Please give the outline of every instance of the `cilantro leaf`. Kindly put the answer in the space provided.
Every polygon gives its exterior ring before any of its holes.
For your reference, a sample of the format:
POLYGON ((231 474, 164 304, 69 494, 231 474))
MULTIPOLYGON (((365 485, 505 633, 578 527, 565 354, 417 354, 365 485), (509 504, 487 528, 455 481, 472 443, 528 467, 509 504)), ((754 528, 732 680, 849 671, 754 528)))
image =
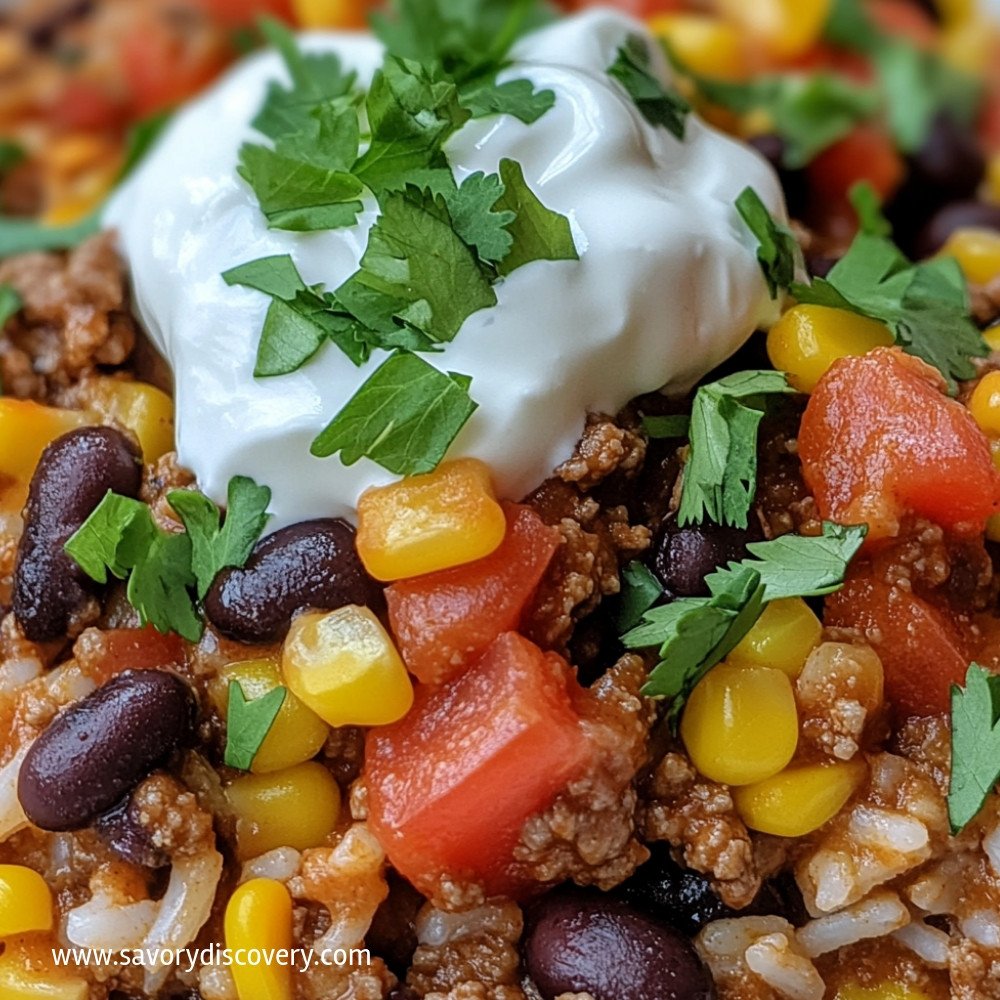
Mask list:
POLYGON ((476 408, 468 393, 470 378, 453 373, 443 373, 412 353, 398 352, 389 357, 367 380, 315 440, 311 449, 314 456, 325 457, 339 452, 343 463, 349 466, 365 456, 397 475, 411 475, 432 471, 442 459, 453 440, 476 408))
POLYGON ((20 311, 23 305, 21 298, 17 291, 11 286, 7 284, 0 284, 0 330, 2 330, 6 323, 20 311))
POLYGON ((666 87, 651 71, 651 58, 646 43, 640 35, 632 34, 618 50, 616 60, 607 70, 608 74, 617 80, 632 98, 642 115, 650 124, 664 127, 678 139, 684 140, 686 119, 691 110, 689 103, 677 92, 666 87))
POLYGON ((882 212, 882 204, 879 195, 868 181, 859 181, 852 186, 849 192, 849 200, 858 218, 860 230, 869 235, 884 237, 889 237, 893 233, 891 224, 882 212))
POLYGON ((497 211, 495 207, 504 194, 505 188, 498 175, 477 172, 468 176, 459 187, 444 195, 455 231, 467 245, 475 249, 480 259, 485 262, 496 263, 504 259, 510 251, 513 243, 513 237, 507 229, 517 218, 517 213, 509 210, 497 211))
POLYGON ((767 283, 771 298, 776 299, 778 289, 789 287, 794 278, 799 252, 797 242, 789 229, 774 219, 758 194, 752 187, 746 187, 736 199, 736 207, 741 217, 758 241, 757 258, 767 283))
POLYGON ((508 114, 527 124, 533 124, 555 105, 555 93, 550 90, 536 90, 530 80, 524 79, 511 80, 501 84, 494 79, 479 79, 471 85, 460 89, 460 103, 475 120, 494 114, 508 114))
POLYGON ((196 582, 191 567, 191 541, 189 535, 162 532, 158 531, 144 554, 132 569, 127 585, 127 598, 138 613, 142 624, 151 624, 162 633, 175 632, 191 642, 197 642, 203 633, 204 625, 196 610, 189 588, 196 582))
POLYGON ((505 276, 524 265, 537 260, 575 260, 579 259, 568 218, 545 207, 526 183, 521 165, 512 159, 502 159, 499 166, 500 178, 503 184, 503 194, 494 207, 494 211, 513 212, 516 218, 506 227, 513 238, 513 245, 509 253, 497 266, 500 274, 505 276))
POLYGON ((435 342, 452 341, 469 314, 496 304, 496 295, 472 250, 458 237, 444 201, 429 192, 409 187, 403 192, 387 192, 380 200, 382 214, 368 236, 368 244, 358 271, 335 292, 336 299, 363 322, 372 317, 371 293, 376 296, 375 306, 383 302, 387 312, 400 323, 413 327, 435 342))
POLYGON ((253 761, 272 727, 286 699, 287 689, 282 686, 277 687, 258 698, 248 700, 239 682, 233 679, 229 684, 228 697, 226 742, 224 761, 227 766, 246 771, 251 769, 253 761))
POLYGON ((25 160, 27 155, 25 149, 19 144, 11 140, 0 138, 0 179, 13 168, 25 160))
POLYGON ((848 251, 831 270, 825 279, 816 277, 810 284, 793 283, 790 289, 799 302, 834 306, 879 320, 886 324, 900 347, 935 367, 942 373, 953 395, 957 390, 956 380, 974 377, 975 368, 970 358, 987 356, 988 349, 971 317, 965 280, 956 261, 944 257, 912 265, 888 239, 863 232, 856 236, 848 251))
POLYGON ((643 428, 649 438, 656 439, 680 438, 688 435, 691 419, 689 415, 679 414, 677 415, 655 416, 643 416, 642 421, 643 428))
POLYGON ((109 573, 123 580, 150 545, 157 531, 148 506, 135 499, 119 495, 109 491, 80 527, 64 545, 64 550, 90 578, 101 584, 107 583, 109 573))
POLYGON ((627 632, 636 626, 644 615, 663 594, 663 587, 653 573, 642 563, 634 559, 624 567, 621 574, 622 582, 616 624, 620 633, 627 632))
POLYGON ((180 516, 191 542, 191 565, 197 584, 198 599, 204 598, 218 573, 226 567, 239 567, 245 563, 270 518, 266 511, 271 498, 271 490, 265 486, 259 486, 250 478, 238 476, 230 479, 225 520, 220 528, 220 510, 209 498, 194 490, 173 490, 167 497, 169 503, 180 516))
POLYGON ((746 527, 748 513, 756 492, 757 430, 763 415, 764 397, 795 392, 782 372, 763 370, 738 373, 700 387, 695 395, 690 424, 690 454, 684 469, 678 521, 682 525, 708 518, 715 523, 746 527))
POLYGON ((952 834, 957 834, 975 818, 1000 779, 1000 677, 989 672, 975 662, 968 666, 965 688, 953 684, 951 691, 951 743, 952 755, 950 784, 947 798, 949 821, 952 834))

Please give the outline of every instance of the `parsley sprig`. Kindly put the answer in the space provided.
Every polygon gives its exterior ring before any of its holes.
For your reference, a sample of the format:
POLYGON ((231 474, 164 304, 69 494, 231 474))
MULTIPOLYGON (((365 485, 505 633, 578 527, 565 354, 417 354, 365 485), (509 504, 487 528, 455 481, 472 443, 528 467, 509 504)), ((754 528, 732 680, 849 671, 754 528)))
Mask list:
POLYGON ((674 90, 666 87, 652 71, 650 53, 642 36, 632 34, 628 37, 623 45, 618 49, 615 61, 608 70, 609 75, 616 79, 630 95, 645 119, 652 124, 664 127, 679 139, 684 140, 687 117, 692 109, 687 100, 674 90))
POLYGON ((577 252, 568 219, 544 206, 527 184, 519 163, 503 159, 496 174, 475 173, 456 182, 444 152, 444 143, 471 118, 505 111, 530 124, 552 107, 554 95, 519 79, 496 83, 510 45, 524 27, 536 20, 526 0, 498 4, 472 0, 457 6, 437 0, 400 0, 395 17, 376 17, 374 26, 389 50, 366 95, 361 95, 334 55, 302 55, 286 28, 269 21, 265 31, 284 57, 292 87, 272 84, 254 124, 271 144, 247 143, 241 152, 240 174, 253 189, 271 228, 311 231, 353 225, 365 200, 375 199, 380 211, 357 271, 333 291, 306 284, 289 256, 251 261, 223 274, 225 281, 253 288, 271 297, 254 367, 256 377, 284 375, 298 369, 330 342, 358 366, 380 350, 390 354, 313 442, 313 455, 339 454, 346 465, 366 457, 401 475, 433 470, 474 409, 468 376, 440 371, 411 352, 436 352, 455 337, 469 315, 498 303, 493 284, 520 267, 538 260, 576 260, 577 252))
POLYGON ((1000 779, 1000 676, 991 673, 975 662, 968 666, 965 686, 953 685, 951 691, 951 744, 952 754, 950 784, 947 798, 949 821, 952 833, 957 834, 975 818, 1000 779))
POLYGON ((748 545, 751 557, 716 570, 706 578, 711 597, 684 598, 657 606, 662 590, 654 576, 637 562, 630 565, 625 572, 620 622, 629 627, 621 639, 628 649, 658 648, 658 662, 650 673, 643 694, 673 699, 671 714, 675 720, 697 682, 727 655, 751 629, 768 602, 789 597, 820 596, 840 589, 848 564, 863 543, 867 526, 840 526, 825 521, 821 536, 812 537, 791 535, 748 545))
POLYGON ((65 551, 89 577, 102 584, 111 576, 128 581, 126 593, 142 624, 151 624, 162 633, 175 632, 192 642, 199 640, 205 627, 198 606, 218 572, 227 567, 243 565, 266 524, 271 491, 246 477, 234 477, 229 483, 227 513, 223 524, 219 509, 208 498, 192 491, 174 490, 166 497, 185 523, 186 532, 167 532, 158 527, 147 504, 109 491, 80 528, 64 544, 65 551))
POLYGON ((240 683, 233 679, 229 684, 228 695, 226 741, 224 761, 227 766, 242 770, 249 771, 263 743, 274 724, 287 696, 287 688, 279 686, 259 697, 248 700, 240 683))

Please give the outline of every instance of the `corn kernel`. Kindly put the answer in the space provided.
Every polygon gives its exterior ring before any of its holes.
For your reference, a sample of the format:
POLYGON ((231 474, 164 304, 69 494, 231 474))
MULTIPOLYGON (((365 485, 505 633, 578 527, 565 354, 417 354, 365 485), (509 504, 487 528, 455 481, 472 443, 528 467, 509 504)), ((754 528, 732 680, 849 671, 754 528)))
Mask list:
POLYGON ((413 701, 413 687, 396 647, 376 616, 367 608, 350 605, 329 613, 311 613, 300 615, 293 623, 283 646, 281 670, 287 686, 301 701, 331 726, 356 725, 382 725, 397 721, 409 711, 413 701))
POLYGON ((791 59, 806 54, 818 41, 829 16, 832 0, 728 0, 715 0, 715 7, 725 18, 760 41, 772 56, 782 59, 791 59))
POLYGON ((174 409, 172 399, 161 390, 146 383, 108 378, 97 378, 85 384, 83 397, 85 404, 105 422, 119 424, 134 433, 140 444, 145 462, 154 463, 174 448, 174 409))
POLYGON ((989 161, 987 170, 986 191, 987 196, 993 203, 1000 204, 1000 151, 993 154, 989 161))
MULTIPOLYGON (((323 745, 329 733, 329 726, 291 692, 287 691, 280 710, 252 762, 251 771, 257 775, 285 769, 314 758, 323 745)), ((221 671, 222 685, 218 705, 224 714, 228 705, 228 688, 231 681, 238 681, 247 699, 258 699, 283 684, 277 659, 258 659, 233 663, 221 671)))
POLYGON ((986 373, 976 386, 968 402, 969 411, 981 430, 988 436, 992 438, 1000 438, 1000 371, 991 371, 986 373))
POLYGON ((330 772, 319 763, 307 762, 285 770, 264 775, 249 774, 238 778, 227 787, 226 795, 236 820, 237 855, 242 860, 253 858, 279 847, 290 847, 300 850, 320 846, 335 827, 340 813, 340 790, 330 772))
POLYGON ((759 782, 783 770, 793 757, 798 739, 798 718, 791 681, 785 672, 769 667, 741 667, 724 663, 714 668, 696 687, 687 702, 681 724, 681 736, 694 765, 704 775, 712 780, 736 786, 759 782))
POLYGON ((834 1000, 930 1000, 929 995, 913 986, 906 984, 886 981, 873 987, 867 987, 856 984, 850 984, 840 987, 835 994, 834 1000))
POLYGON ((432 473, 409 477, 389 486, 369 489, 361 496, 358 505, 357 551, 368 572, 377 579, 387 581, 417 576, 473 561, 494 552, 504 538, 506 523, 502 509, 495 499, 488 469, 484 463, 473 459, 463 459, 443 464, 432 473))
POLYGON ((818 618, 801 598, 789 598, 769 603, 756 623, 727 657, 727 662, 740 666, 768 666, 781 670, 794 679, 800 672, 809 654, 819 643, 823 628, 818 618))
POLYGON ((10 939, 4 942, 4 950, 0 958, 0 996, 5 1000, 88 1000, 90 990, 87 983, 74 968, 55 967, 52 960, 53 941, 48 935, 28 934, 23 937, 10 939))
POLYGON ((347 28, 361 28, 365 26, 365 5, 357 0, 291 0, 295 18, 298 24, 304 29, 314 29, 334 27, 347 28))
POLYGON ((984 17, 971 19, 950 26, 941 34, 941 56, 957 69, 972 75, 981 76, 989 69, 995 48, 997 35, 992 22, 984 17))
MULTIPOLYGON (((272 879, 259 878, 248 881, 236 889, 227 904, 224 922, 226 946, 234 955, 256 949, 275 952, 292 949, 292 902, 290 894, 284 885, 272 879)), ((256 965, 234 963, 231 968, 239 1000, 292 1000, 291 965, 273 963, 256 965)))
POLYGON ((798 305, 787 311, 768 333, 767 349, 770 360, 777 369, 787 372, 791 384, 801 392, 810 393, 833 362, 843 357, 862 355, 875 347, 892 345, 893 339, 887 327, 878 321, 836 308, 817 305, 798 305))
POLYGON ((1000 324, 991 327, 983 332, 983 339, 991 351, 996 352, 1000 352, 1000 324))
POLYGON ((1000 275, 1000 233, 984 229, 969 228, 956 230, 948 239, 939 252, 939 256, 948 256, 957 260, 967 280, 974 284, 987 284, 1000 275))
POLYGON ((737 80, 746 78, 747 68, 742 36, 734 25, 719 18, 696 14, 663 14, 653 18, 647 23, 652 32, 666 41, 683 65, 696 73, 720 79, 737 80))
POLYGON ((865 780, 867 768, 862 760, 791 767, 761 782, 734 789, 732 795, 737 810, 747 827, 757 831, 783 837, 800 837, 817 830, 836 815, 865 780))
POLYGON ((976 0, 935 0, 934 6, 940 14, 946 26, 957 25, 972 19, 978 10, 976 0))
POLYGON ((27 496, 31 478, 40 457, 46 446, 65 433, 94 422, 87 414, 79 411, 52 408, 33 402, 0 397, 0 506, 7 511, 20 511, 27 496))
POLYGON ((33 931, 50 931, 53 925, 52 896, 44 878, 34 870, 20 865, 0 865, 0 939, 33 931))

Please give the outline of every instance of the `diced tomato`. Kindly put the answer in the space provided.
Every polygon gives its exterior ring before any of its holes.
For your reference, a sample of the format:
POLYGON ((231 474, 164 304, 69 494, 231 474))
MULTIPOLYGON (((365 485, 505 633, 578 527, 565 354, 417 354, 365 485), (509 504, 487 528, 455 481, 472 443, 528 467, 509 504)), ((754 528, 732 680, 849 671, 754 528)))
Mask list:
POLYGON ((165 11, 150 8, 139 15, 122 38, 120 53, 123 70, 135 113, 142 118, 179 104, 205 87, 224 67, 230 54, 220 32, 202 21, 191 25, 184 20, 171 20, 165 11))
POLYGON ((393 583, 386 591, 390 622, 402 656, 409 670, 424 683, 439 683, 457 675, 473 663, 499 634, 517 627, 523 609, 539 583, 562 537, 557 529, 545 525, 535 510, 522 505, 504 504, 508 530, 501 545, 487 557, 460 566, 393 583))
POLYGON ((926 12, 911 0, 868 0, 868 10, 876 24, 886 33, 906 40, 921 48, 930 49, 936 46, 940 39, 940 33, 936 25, 926 12))
POLYGON ((937 607, 906 589, 888 584, 883 560, 860 562, 851 567, 844 588, 826 598, 825 625, 860 629, 879 654, 884 667, 886 696, 898 718, 914 715, 925 715, 949 711, 950 684, 963 682, 972 651, 965 644, 963 637, 971 632, 968 622, 962 629, 959 619, 945 608, 937 607))
POLYGON ((944 383, 938 372, 920 360, 893 348, 878 348, 863 357, 846 357, 835 362, 816 386, 803 415, 798 442, 804 476, 823 517, 844 524, 868 522, 868 543, 899 534, 900 519, 908 513, 924 517, 950 530, 971 534, 980 531, 1000 500, 1000 478, 992 462, 989 443, 966 408, 944 394, 944 383))
MULTIPOLYGON (((874 78, 874 69, 869 59, 861 53, 837 47, 821 41, 806 53, 793 59, 787 59, 778 61, 771 59, 761 64, 761 69, 800 70, 806 72, 816 72, 826 70, 835 72, 861 83, 868 83, 874 78)), ((759 57, 761 53, 754 53, 759 57)))
POLYGON ((993 154, 1000 153, 1000 82, 998 82, 986 96, 979 121, 979 134, 986 149, 993 154))
POLYGON ((119 673, 129 669, 155 669, 178 665, 184 662, 184 649, 182 639, 175 634, 162 634, 151 626, 140 628, 127 628, 107 630, 100 632, 89 630, 82 634, 74 649, 74 654, 83 672, 100 686, 119 673))
POLYGON ((401 722, 368 731, 366 743, 365 769, 370 824, 394 867, 422 892, 433 896, 445 878, 477 882, 490 894, 516 895, 526 887, 517 874, 513 853, 526 819, 548 807, 569 781, 584 771, 595 753, 572 703, 583 694, 564 661, 511 631, 496 639, 478 664, 450 685, 418 688, 414 707, 401 722))
POLYGON ((69 130, 99 130, 117 127, 125 121, 128 113, 128 106, 126 101, 112 93, 110 87, 93 80, 75 76, 61 90, 48 111, 52 121, 69 130))
POLYGON ((902 182, 905 170, 903 160, 887 133, 876 126, 862 124, 842 139, 817 155, 807 168, 810 184, 819 204, 826 200, 845 201, 852 186, 859 181, 867 180, 885 201, 902 182))
POLYGON ((251 25, 262 15, 269 15, 292 23, 292 7, 291 0, 192 0, 196 5, 205 10, 208 15, 221 24, 231 27, 251 25))

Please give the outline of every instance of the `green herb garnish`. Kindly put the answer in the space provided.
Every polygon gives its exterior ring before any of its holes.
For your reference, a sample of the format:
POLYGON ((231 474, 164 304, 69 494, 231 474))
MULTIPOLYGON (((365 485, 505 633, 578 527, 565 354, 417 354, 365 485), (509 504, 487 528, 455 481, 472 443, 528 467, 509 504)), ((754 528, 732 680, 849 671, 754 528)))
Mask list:
POLYGON ((26 159, 26 152, 22 146, 18 143, 10 140, 0 138, 0 178, 7 174, 13 168, 18 165, 26 159))
POLYGON ((794 279, 796 266, 801 256, 797 242, 788 227, 774 219, 758 194, 751 186, 741 192, 735 203, 739 214, 758 241, 757 258, 767 283, 771 299, 777 298, 778 289, 787 288, 794 279))
POLYGON ((264 513, 271 491, 243 477, 235 477, 229 484, 229 509, 221 530, 219 509, 206 498, 190 491, 173 491, 168 498, 188 526, 187 533, 165 532, 156 525, 149 507, 139 501, 109 492, 77 531, 65 542, 64 550, 88 576, 100 583, 107 583, 109 576, 128 580, 126 596, 139 615, 142 624, 151 624, 162 633, 175 632, 194 643, 201 637, 204 626, 195 601, 203 597, 217 572, 226 566, 243 565, 268 519, 264 513))
POLYGON ((883 213, 881 200, 878 194, 868 181, 859 181, 853 185, 849 192, 849 200, 858 218, 860 231, 876 237, 890 237, 892 233, 892 226, 883 213))
POLYGON ((991 673, 976 663, 971 663, 967 671, 965 688, 953 684, 951 691, 951 745, 952 755, 949 790, 947 798, 949 821, 952 834, 957 834, 975 818, 1000 779, 1000 676, 991 673))
POLYGON ((616 60, 608 69, 608 74, 617 80, 632 98, 645 119, 653 125, 661 126, 683 141, 687 117, 691 110, 690 104, 677 92, 664 86, 651 69, 651 57, 645 41, 638 35, 630 35, 618 50, 616 60))
POLYGON ((642 416, 642 423, 643 430, 652 439, 662 439, 679 438, 687 436, 689 432, 691 417, 685 414, 654 416, 642 416))
POLYGON ((255 758, 274 723, 287 696, 287 689, 282 686, 277 687, 260 697, 248 701, 239 681, 231 680, 228 691, 227 728, 224 762, 227 766, 246 771, 250 770, 255 758))
POLYGON ((0 285, 0 330, 2 330, 6 323, 22 309, 23 303, 19 294, 12 286, 5 284, 0 285))
POLYGON ((682 491, 678 519, 681 525, 709 519, 715 523, 746 527, 750 508, 756 492, 757 434, 767 396, 794 393, 783 373, 769 370, 759 370, 738 373, 700 387, 695 394, 690 421, 690 453, 683 472, 682 491))
POLYGON ((651 672, 643 691, 647 696, 672 698, 671 715, 676 719, 688 695, 703 676, 726 656, 751 629, 768 602, 794 596, 817 596, 832 592, 842 585, 847 566, 859 549, 867 531, 866 525, 846 527, 825 523, 820 537, 788 536, 747 546, 752 557, 719 569, 705 578, 712 596, 704 598, 684 598, 654 607, 653 589, 659 585, 651 573, 634 571, 626 576, 621 605, 632 614, 645 603, 640 622, 623 634, 622 641, 630 649, 658 648, 659 661, 651 672))

